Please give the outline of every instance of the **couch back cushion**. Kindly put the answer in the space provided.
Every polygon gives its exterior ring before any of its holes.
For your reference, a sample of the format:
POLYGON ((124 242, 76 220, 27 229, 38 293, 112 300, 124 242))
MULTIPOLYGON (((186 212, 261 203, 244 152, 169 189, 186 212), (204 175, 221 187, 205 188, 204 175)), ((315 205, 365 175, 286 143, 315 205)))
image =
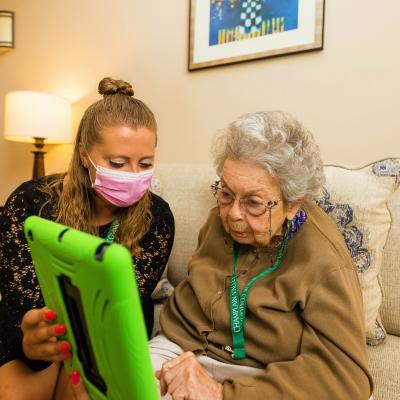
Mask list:
POLYGON ((216 202, 210 190, 210 186, 217 178, 214 168, 208 164, 158 164, 156 168, 155 175, 161 183, 161 195, 169 204, 174 215, 176 228, 173 249, 168 264, 167 276, 169 281, 175 286, 186 277, 187 267, 193 253, 197 245, 198 234, 200 229, 206 220, 211 207, 215 206, 216 202))
MULTIPOLYGON (((391 215, 392 223, 384 249, 383 256, 381 274, 381 279, 383 290, 383 301, 381 309, 381 313, 382 321, 388 333, 395 335, 400 336, 400 248, 399 244, 400 236, 400 188, 398 188, 388 202, 388 208, 391 215)), ((399 161, 397 172, 398 179, 400 182, 400 163, 399 161)))
MULTIPOLYGON (((400 236, 400 196, 398 168, 400 164, 399 159, 387 159, 356 169, 333 165, 325 166, 327 180, 325 193, 319 200, 319 204, 336 222, 344 237, 357 268, 364 299, 365 317, 367 329, 367 339, 370 344, 378 344, 384 340, 386 333, 382 325, 381 319, 390 333, 400 334, 400 249, 396 242, 400 236), (382 292, 384 297, 381 317, 378 313, 382 303, 382 292), (379 275, 382 270, 382 281, 379 275)), ((187 266, 197 245, 198 232, 208 215, 209 209, 216 204, 209 187, 217 178, 213 166, 206 164, 161 164, 157 166, 156 176, 161 182, 161 194, 169 203, 175 217, 176 229, 175 241, 168 266, 168 279, 175 286, 186 276, 187 266)))

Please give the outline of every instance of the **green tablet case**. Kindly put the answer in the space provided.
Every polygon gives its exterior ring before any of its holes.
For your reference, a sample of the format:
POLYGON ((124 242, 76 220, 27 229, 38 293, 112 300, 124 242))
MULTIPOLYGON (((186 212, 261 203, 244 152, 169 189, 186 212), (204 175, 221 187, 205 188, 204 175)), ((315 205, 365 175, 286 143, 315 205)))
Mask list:
POLYGON ((57 312, 57 323, 64 323, 67 329, 66 335, 62 337, 72 345, 72 359, 64 362, 67 372, 78 370, 92 399, 133 400, 152 400, 158 399, 157 389, 148 349, 146 330, 132 264, 132 256, 126 248, 116 243, 110 244, 102 239, 32 215, 25 220, 25 232, 46 306, 57 312))

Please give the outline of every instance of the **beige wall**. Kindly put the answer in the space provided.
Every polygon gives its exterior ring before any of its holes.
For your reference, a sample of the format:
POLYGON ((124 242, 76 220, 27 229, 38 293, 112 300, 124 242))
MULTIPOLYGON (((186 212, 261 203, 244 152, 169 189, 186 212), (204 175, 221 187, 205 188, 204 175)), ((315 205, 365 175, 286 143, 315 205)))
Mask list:
MULTIPOLYGON (((400 62, 400 25, 398 21, 400 2, 388 0, 381 4, 371 0, 328 0, 326 6, 325 33, 325 49, 320 51, 208 69, 189 73, 187 67, 189 1, 133 0, 0 0, 0 9, 16 12, 16 49, 0 56, 0 131, 3 125, 4 96, 7 91, 21 89, 45 91, 68 97, 74 102, 74 125, 75 129, 84 109, 97 98, 96 87, 99 80, 108 75, 132 81, 138 97, 144 100, 156 113, 160 128, 158 159, 163 162, 208 162, 210 141, 214 132, 241 113, 264 109, 283 109, 291 112, 305 123, 313 132, 320 144, 325 161, 357 165, 388 156, 400 156, 399 80, 400 62)), ((32 166, 31 145, 7 142, 0 134, 0 204, 4 202, 11 190, 22 181, 29 179, 32 166)), ((48 146, 46 164, 48 173, 65 170, 72 146, 48 146)))

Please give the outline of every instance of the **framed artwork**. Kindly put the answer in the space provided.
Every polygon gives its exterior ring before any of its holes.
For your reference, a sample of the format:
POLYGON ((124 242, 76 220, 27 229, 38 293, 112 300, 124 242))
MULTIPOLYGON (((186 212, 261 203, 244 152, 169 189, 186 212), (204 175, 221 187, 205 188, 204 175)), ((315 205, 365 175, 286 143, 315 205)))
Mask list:
POLYGON ((307 51, 323 49, 324 0, 191 0, 190 11, 189 70, 193 70, 215 66, 307 51))

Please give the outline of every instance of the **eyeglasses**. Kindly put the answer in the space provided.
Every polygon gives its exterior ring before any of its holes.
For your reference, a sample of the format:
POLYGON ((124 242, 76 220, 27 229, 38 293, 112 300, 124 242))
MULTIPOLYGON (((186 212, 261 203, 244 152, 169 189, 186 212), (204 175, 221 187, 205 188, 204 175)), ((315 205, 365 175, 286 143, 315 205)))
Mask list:
MULTIPOLYGON (((271 211, 271 209, 277 205, 281 199, 271 201, 267 201, 263 202, 249 197, 239 198, 239 203, 244 209, 247 213, 253 216, 260 216, 266 212, 267 210, 271 211)), ((236 196, 220 186, 220 181, 216 181, 215 183, 211 185, 211 189, 212 193, 217 200, 219 206, 223 207, 231 205, 235 200, 236 196)))

